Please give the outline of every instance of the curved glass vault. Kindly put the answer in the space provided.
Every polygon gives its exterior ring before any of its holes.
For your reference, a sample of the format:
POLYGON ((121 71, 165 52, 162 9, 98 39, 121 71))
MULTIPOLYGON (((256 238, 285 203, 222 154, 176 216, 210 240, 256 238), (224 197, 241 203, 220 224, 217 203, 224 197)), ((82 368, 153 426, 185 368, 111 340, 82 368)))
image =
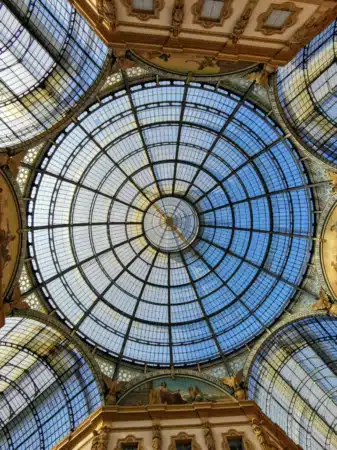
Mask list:
POLYGON ((265 342, 260 349, 251 367, 249 377, 249 398, 256 401, 266 415, 273 421, 280 425, 292 440, 306 450, 337 450, 337 319, 325 316, 320 317, 310 317, 299 320, 283 328, 265 342))
POLYGON ((282 110, 287 120, 295 132, 312 153, 326 162, 336 165, 337 161, 337 47, 337 21, 335 21, 321 33, 310 41, 285 67, 279 68, 277 79, 277 92, 282 110))
POLYGON ((59 331, 35 319, 18 317, 7 317, 5 326, 0 329, 0 446, 1 450, 50 449, 70 432, 101 404, 101 395, 93 373, 87 362, 71 342, 59 331))
POLYGON ((28 220, 31 231, 28 235, 30 255, 37 282, 49 304, 67 324, 89 343, 121 360, 160 366, 197 364, 217 359, 238 349, 264 331, 281 313, 294 295, 306 269, 311 247, 312 225, 312 204, 306 176, 295 152, 279 127, 262 111, 245 98, 214 86, 180 82, 163 81, 135 85, 108 96, 92 106, 61 134, 49 149, 36 173, 30 196, 28 220))
POLYGON ((0 5, 0 147, 12 147, 41 136, 59 121, 64 118, 94 83, 100 74, 107 56, 107 49, 87 23, 75 10, 67 0, 50 1, 36 0, 3 0, 0 5))

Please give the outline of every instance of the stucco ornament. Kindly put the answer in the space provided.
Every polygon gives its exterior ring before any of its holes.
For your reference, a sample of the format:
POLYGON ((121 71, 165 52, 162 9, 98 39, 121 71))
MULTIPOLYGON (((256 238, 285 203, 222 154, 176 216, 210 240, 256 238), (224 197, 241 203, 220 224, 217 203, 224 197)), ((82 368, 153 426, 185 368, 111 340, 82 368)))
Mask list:
POLYGON ((333 316, 337 316, 337 304, 331 302, 328 296, 325 292, 323 288, 321 288, 319 296, 316 300, 318 300, 313 304, 311 308, 313 310, 324 310, 328 311, 329 315, 333 316))
POLYGON ((209 422, 204 422, 203 425, 203 427, 205 442, 207 450, 216 450, 214 437, 212 431, 211 426, 209 422))
POLYGON ((94 437, 92 443, 91 450, 108 450, 109 436, 109 434, 110 428, 106 427, 104 427, 100 430, 95 430, 93 431, 94 437))
POLYGON ((239 401, 248 399, 247 398, 247 389, 244 380, 243 371, 241 370, 234 375, 230 377, 226 377, 220 378, 220 382, 221 382, 227 386, 232 388, 234 391, 234 397, 239 401))

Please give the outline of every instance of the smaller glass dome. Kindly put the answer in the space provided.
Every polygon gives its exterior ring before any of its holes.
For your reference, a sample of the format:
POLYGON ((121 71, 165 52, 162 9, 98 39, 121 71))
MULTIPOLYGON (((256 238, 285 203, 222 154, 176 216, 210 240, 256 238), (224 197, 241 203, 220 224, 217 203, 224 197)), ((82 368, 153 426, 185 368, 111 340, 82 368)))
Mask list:
POLYGON ((337 318, 322 316, 313 316, 298 320, 280 329, 262 344, 250 368, 248 390, 250 399, 255 400, 265 414, 273 421, 281 426, 292 440, 306 450, 337 450, 337 318))
POLYGON ((101 394, 92 369, 88 362, 68 336, 64 335, 47 323, 43 323, 38 319, 24 315, 20 317, 7 317, 5 326, 0 329, 0 446, 1 450, 21 450, 50 449, 70 432, 101 404, 101 394))
POLYGON ((108 53, 107 48, 85 21, 75 10, 67 0, 44 1, 40 0, 8 0, 0 4, 0 148, 17 147, 21 144, 42 138, 52 126, 56 126, 59 121, 64 120, 68 113, 74 113, 76 104, 82 99, 100 76, 108 53))
POLYGON ((336 166, 337 162, 337 30, 337 21, 335 21, 303 48, 286 66, 279 69, 277 76, 277 92, 282 114, 294 132, 308 150, 323 161, 336 166))

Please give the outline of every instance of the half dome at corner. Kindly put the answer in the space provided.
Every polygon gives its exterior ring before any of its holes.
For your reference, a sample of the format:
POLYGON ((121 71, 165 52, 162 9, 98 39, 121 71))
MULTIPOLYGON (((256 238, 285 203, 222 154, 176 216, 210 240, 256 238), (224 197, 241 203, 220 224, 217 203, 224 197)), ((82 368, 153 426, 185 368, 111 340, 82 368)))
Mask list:
POLYGON ((42 314, 28 312, 6 318, 6 323, 0 330, 0 447, 4 450, 33 449, 43 448, 49 450, 75 428, 102 404, 102 387, 98 379, 98 369, 94 370, 93 365, 85 355, 81 344, 77 345, 67 332, 63 334, 61 325, 53 326, 52 321, 42 314))
POLYGON ((33 145, 65 126, 83 103, 91 89, 100 79, 108 60, 108 49, 96 35, 87 22, 81 17, 67 0, 60 0, 56 2, 37 0, 7 0, 0 3, 0 25, 1 29, 0 46, 0 149, 27 149, 27 145, 33 145))
POLYGON ((49 148, 37 169, 28 204, 29 250, 36 282, 47 305, 56 311, 63 321, 88 343, 120 360, 161 367, 194 365, 218 359, 239 349, 259 335, 274 322, 293 298, 306 270, 311 251, 313 226, 311 194, 305 172, 293 147, 277 124, 247 98, 212 85, 174 81, 160 81, 156 83, 136 84, 107 96, 92 106, 64 131, 49 148))

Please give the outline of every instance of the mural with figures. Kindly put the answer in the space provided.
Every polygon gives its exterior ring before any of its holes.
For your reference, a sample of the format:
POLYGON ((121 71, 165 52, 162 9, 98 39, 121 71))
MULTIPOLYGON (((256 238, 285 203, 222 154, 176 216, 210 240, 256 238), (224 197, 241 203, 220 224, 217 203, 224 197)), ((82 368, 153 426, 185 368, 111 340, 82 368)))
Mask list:
POLYGON ((169 405, 182 404, 190 404, 196 402, 215 402, 222 401, 231 397, 226 392, 197 378, 185 377, 176 377, 174 378, 166 377, 147 381, 136 387, 125 396, 120 399, 119 405, 132 405, 165 404, 169 405))

